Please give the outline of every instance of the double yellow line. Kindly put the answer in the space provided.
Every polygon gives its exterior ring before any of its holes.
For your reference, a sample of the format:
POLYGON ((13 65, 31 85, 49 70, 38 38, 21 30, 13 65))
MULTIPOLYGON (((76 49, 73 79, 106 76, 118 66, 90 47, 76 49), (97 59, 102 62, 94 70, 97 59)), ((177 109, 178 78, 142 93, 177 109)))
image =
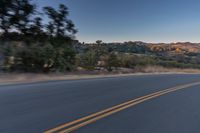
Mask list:
POLYGON ((191 83, 170 88, 160 91, 147 95, 131 100, 126 102, 109 108, 96 113, 90 115, 76 120, 59 126, 57 127, 44 132, 45 133, 69 133, 76 130, 80 128, 96 121, 103 118, 118 112, 133 106, 143 102, 160 96, 176 91, 193 86, 198 85, 200 85, 200 82, 193 82, 195 83, 191 83))

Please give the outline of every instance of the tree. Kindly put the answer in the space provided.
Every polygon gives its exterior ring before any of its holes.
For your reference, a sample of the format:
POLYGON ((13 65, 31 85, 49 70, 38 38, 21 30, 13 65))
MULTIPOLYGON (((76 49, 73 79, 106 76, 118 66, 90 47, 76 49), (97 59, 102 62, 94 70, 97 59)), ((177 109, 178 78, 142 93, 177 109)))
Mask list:
POLYGON ((53 47, 52 45, 48 44, 44 46, 42 46, 34 45, 29 47, 28 49, 26 48, 21 48, 18 52, 16 56, 16 57, 20 59, 18 63, 16 63, 18 68, 24 70, 28 72, 48 72, 52 69, 54 64, 55 64, 56 52, 53 47))
POLYGON ((12 3, 11 5, 12 1, 13 0, 1 0, 0 3, 0 29, 3 30, 3 34, 7 34, 11 26, 10 21, 11 15, 9 13, 10 9, 11 11, 12 3))
POLYGON ((44 10, 45 14, 49 17, 49 21, 46 26, 44 24, 40 13, 37 12, 35 4, 33 4, 31 0, 0 0, 0 30, 1 34, 0 39, 0 43, 5 44, 3 53, 9 61, 10 57, 13 59, 10 67, 22 70, 29 71, 45 71, 45 72, 53 70, 58 71, 56 70, 62 71, 71 70, 75 62, 75 52, 72 46, 72 42, 74 38, 77 31, 73 22, 68 17, 69 14, 68 9, 64 4, 60 4, 59 9, 55 9, 51 7, 45 7, 44 10), (8 44, 10 48, 7 51, 6 49, 8 44), (15 42, 17 47, 13 47, 15 42), (14 49, 15 53, 10 51, 14 49))
POLYGON ((11 15, 10 21, 11 25, 13 25, 21 34, 26 35, 28 34, 28 29, 30 28, 30 24, 31 20, 30 21, 31 14, 32 16, 35 12, 35 8, 36 8, 31 2, 30 4, 30 0, 12 0, 12 7, 10 11, 10 15, 11 15))
POLYGON ((120 66, 126 68, 133 68, 137 65, 137 61, 135 61, 139 58, 135 56, 130 54, 120 54, 120 60, 119 58, 120 62, 120 66))
POLYGON ((94 69, 97 64, 97 60, 98 62, 96 52, 93 50, 91 49, 89 50, 85 53, 82 55, 82 61, 81 59, 82 65, 82 66, 86 68, 87 69, 91 70, 94 69))
POLYGON ((96 43, 98 45, 102 44, 104 42, 101 40, 97 40, 96 43))
POLYGON ((43 27, 42 20, 40 17, 36 17, 33 21, 33 25, 32 23, 30 30, 31 34, 35 36, 39 36, 43 34, 43 29, 42 31, 43 27))
POLYGON ((111 52, 108 57, 107 61, 106 65, 107 63, 107 69, 108 71, 112 71, 114 67, 116 69, 119 65, 119 61, 116 54, 113 52, 111 52))
POLYGON ((70 70, 75 63, 75 52, 71 45, 72 43, 73 38, 74 34, 78 31, 75 29, 75 25, 73 23, 68 17, 69 14, 68 9, 65 5, 61 4, 59 5, 59 9, 57 10, 51 7, 44 7, 44 12, 46 13, 50 20, 46 27, 50 41, 50 42, 53 46, 56 52, 56 57, 54 67, 62 71, 65 70, 70 70))
POLYGON ((34 19, 30 27, 29 33, 32 37, 33 38, 34 38, 32 42, 36 42, 36 41, 44 43, 45 42, 48 40, 47 35, 48 37, 48 33, 45 33, 43 29, 44 27, 43 22, 42 24, 42 19, 41 17, 38 17, 34 18, 34 19))
POLYGON ((69 37, 69 33, 70 34, 74 35, 77 31, 75 28, 75 26, 73 22, 69 19, 68 20, 68 16, 69 14, 68 9, 65 5, 61 4, 59 5, 59 9, 57 10, 51 7, 44 7, 44 11, 48 16, 50 20, 49 24, 46 26, 48 31, 51 35, 51 36, 60 37, 69 37))
MULTIPOLYGON (((17 31, 17 33, 23 35, 27 35, 30 28, 31 18, 31 14, 32 16, 35 12, 35 10, 36 6, 29 1, 31 0, 1 0, 0 3, 0 30, 2 30, 2 35, 1 40, 3 37, 4 41, 6 38, 10 38, 8 35, 14 38, 18 37, 16 35, 18 34, 12 34, 14 33, 13 30, 14 28, 14 31, 17 31), (11 32, 13 33, 10 33, 11 32), (16 37, 13 37, 14 36, 16 37)), ((21 38, 23 39, 22 36, 21 38)))
POLYGON ((52 22, 48 22, 48 25, 46 25, 47 33, 47 35, 50 37, 48 38, 52 38, 54 33, 54 24, 52 22))

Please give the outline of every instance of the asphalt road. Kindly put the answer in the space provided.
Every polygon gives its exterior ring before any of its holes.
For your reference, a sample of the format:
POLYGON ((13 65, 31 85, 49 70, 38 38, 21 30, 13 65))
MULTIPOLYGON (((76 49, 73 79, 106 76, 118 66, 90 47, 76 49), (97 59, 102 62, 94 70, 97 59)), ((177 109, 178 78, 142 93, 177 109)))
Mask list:
MULTIPOLYGON (((134 76, 111 78, 90 79, 86 80, 62 81, 48 82, 28 84, 8 85, 4 85, 0 86, 0 133, 37 133, 44 132, 48 130, 89 115, 139 97, 176 86, 200 81, 200 75, 178 74, 172 74, 168 75, 156 75, 134 76)), ((194 85, 182 90, 175 91, 158 97, 153 98, 110 115, 73 131, 75 133, 200 133, 200 85, 194 85)))

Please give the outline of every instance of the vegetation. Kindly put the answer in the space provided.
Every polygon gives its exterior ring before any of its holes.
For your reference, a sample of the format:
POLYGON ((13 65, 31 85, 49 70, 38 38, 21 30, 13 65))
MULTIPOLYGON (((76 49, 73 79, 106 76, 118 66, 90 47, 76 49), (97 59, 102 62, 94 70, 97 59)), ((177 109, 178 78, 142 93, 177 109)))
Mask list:
MULTIPOLYGON (((168 68, 194 68, 199 69, 200 67, 200 48, 199 44, 184 43, 166 44, 151 44, 140 42, 136 42, 114 43, 104 43, 101 41, 97 41, 96 43, 92 44, 83 44, 77 43, 76 46, 76 51, 80 54, 78 55, 84 57, 89 51, 93 51, 93 58, 94 63, 91 65, 93 69, 98 69, 99 67, 107 69, 109 71, 115 70, 119 68, 127 68, 134 69, 139 67, 156 66, 160 66, 168 68)), ((88 66, 86 65, 79 65, 81 64, 77 65, 83 67, 88 66)), ((83 62, 86 60, 82 60, 78 62, 83 62)))
POLYGON ((183 43, 161 44, 151 44, 140 42, 109 43, 104 43, 103 41, 99 40, 92 44, 82 44, 75 40, 75 34, 78 32, 72 20, 69 19, 69 12, 67 7, 61 3, 57 9, 50 7, 43 7, 43 12, 39 12, 36 5, 30 0, 0 0, 0 64, 1 70, 9 72, 15 71, 24 72, 44 72, 67 71, 75 70, 79 67, 86 70, 105 70, 110 71, 117 70, 121 68, 125 68, 134 69, 139 67, 152 66, 160 66, 170 68, 200 68, 200 49, 199 44, 183 43), (48 23, 43 21, 44 16, 48 17, 48 23))
POLYGON ((1 0, 0 6, 0 29, 1 33, 0 40, 1 50, 4 56, 5 56, 5 60, 3 65, 5 70, 9 71, 13 71, 18 70, 28 72, 37 72, 62 71, 70 70, 73 68, 75 57, 75 52, 72 45, 73 40, 77 31, 73 23, 68 17, 69 14, 68 9, 65 5, 61 4, 57 10, 51 7, 44 7, 44 13, 40 13, 36 10, 36 6, 29 0, 1 0), (44 24, 42 18, 44 15, 48 16, 49 20, 48 24, 44 24))

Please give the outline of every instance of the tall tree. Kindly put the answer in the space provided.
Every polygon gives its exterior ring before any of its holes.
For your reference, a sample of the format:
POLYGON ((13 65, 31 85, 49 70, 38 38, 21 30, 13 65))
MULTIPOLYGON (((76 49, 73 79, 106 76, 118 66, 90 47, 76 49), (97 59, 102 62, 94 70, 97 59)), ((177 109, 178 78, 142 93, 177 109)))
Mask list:
POLYGON ((44 7, 43 11, 46 13, 50 20, 49 22, 46 26, 47 31, 50 39, 50 41, 54 48, 56 52, 56 56, 54 65, 52 66, 60 70, 68 70, 72 68, 72 66, 75 62, 75 52, 71 45, 72 43, 73 38, 72 38, 77 31, 75 28, 75 26, 71 20, 69 18, 68 20, 69 13, 68 9, 65 5, 61 4, 60 4, 58 9, 57 10, 51 7, 44 7))
POLYGON ((72 43, 74 35, 77 31, 73 23, 68 17, 69 14, 68 9, 64 4, 60 4, 59 9, 55 9, 51 7, 45 7, 44 10, 49 18, 49 22, 45 26, 43 23, 42 18, 36 10, 36 6, 32 2, 32 0, 0 0, 0 40, 3 44, 8 45, 12 48, 4 45, 4 49, 8 47, 7 53, 5 49, 3 54, 8 56, 8 58, 13 57, 14 64, 12 64, 12 68, 22 68, 23 70, 32 71, 36 70, 39 71, 50 71, 50 69, 57 70, 68 70, 72 68, 74 63, 75 56, 75 52, 72 46, 72 43), (13 48, 14 52, 8 52, 12 50, 13 48), (16 47, 13 46, 16 42, 16 47), (5 35, 7 36, 2 36, 2 34, 5 35), (46 30, 44 29, 46 26, 46 30))
POLYGON ((50 19, 50 21, 48 25, 47 24, 47 29, 49 33, 51 33, 52 36, 61 37, 69 37, 69 34, 73 34, 72 35, 76 33, 78 31, 75 28, 75 26, 73 22, 69 19, 68 20, 68 16, 69 14, 68 9, 65 5, 61 4, 59 5, 59 9, 57 10, 51 7, 44 7, 44 11, 48 16, 50 19))
POLYGON ((1 0, 0 3, 0 27, 2 31, 3 29, 3 34, 8 34, 9 30, 13 29, 18 31, 19 33, 23 34, 27 34, 28 29, 30 28, 31 16, 32 15, 34 14, 36 6, 29 1, 31 0, 1 0))
POLYGON ((34 17, 33 23, 30 28, 30 31, 31 35, 38 37, 43 36, 44 33, 43 28, 44 27, 42 23, 42 18, 40 17, 36 17, 35 19, 34 17))
POLYGON ((12 10, 10 11, 11 17, 12 15, 10 22, 19 32, 25 35, 28 34, 28 29, 30 28, 30 24, 31 20, 30 19, 31 15, 33 15, 35 11, 35 5, 34 5, 29 1, 31 0, 12 0, 12 10))
POLYGON ((12 0, 1 0, 0 3, 0 29, 2 30, 3 34, 7 34, 11 26, 10 22, 11 14, 9 14, 10 9, 11 11, 12 4, 12 0))

